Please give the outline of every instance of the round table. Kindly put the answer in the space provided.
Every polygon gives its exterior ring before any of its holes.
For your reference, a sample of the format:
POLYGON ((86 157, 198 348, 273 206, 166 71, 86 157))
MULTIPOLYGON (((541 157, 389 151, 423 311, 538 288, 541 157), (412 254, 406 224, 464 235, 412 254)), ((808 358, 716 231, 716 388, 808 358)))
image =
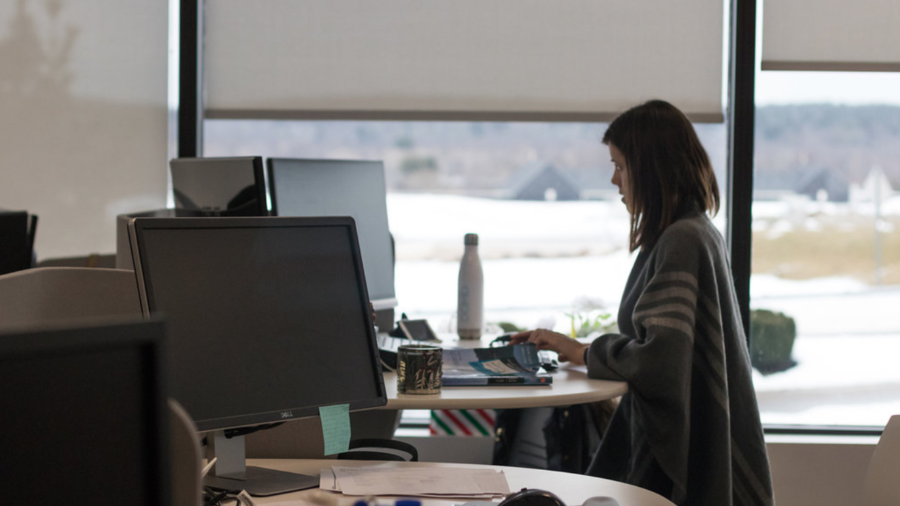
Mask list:
POLYGON ((589 379, 584 366, 562 365, 558 370, 552 373, 553 383, 547 386, 490 386, 468 387, 443 387, 440 393, 428 395, 398 394, 396 376, 394 372, 384 372, 384 378, 388 401, 382 409, 506 409, 563 406, 604 400, 620 396, 627 392, 627 384, 623 382, 589 379))
MULTIPOLYGON (((419 462, 388 462, 333 460, 251 459, 247 464, 261 467, 318 476, 319 470, 335 466, 369 466, 373 465, 414 469, 462 467, 500 470, 505 474, 511 493, 524 488, 539 488, 548 490, 559 496, 568 506, 578 506, 593 497, 609 497, 615 499, 620 506, 673 506, 672 502, 648 490, 614 481, 571 473, 501 466, 486 466, 471 464, 454 464, 419 462)), ((275 496, 254 498, 254 503, 260 506, 293 506, 308 506, 312 504, 327 504, 322 499, 325 493, 332 497, 324 497, 337 506, 350 506, 360 497, 348 497, 334 493, 327 493, 317 490, 308 490, 275 496)), ((420 498, 424 506, 450 506, 465 503, 464 499, 446 499, 420 498)), ((378 496, 378 504, 393 504, 394 496, 378 496)))
MULTIPOLYGON (((467 387, 443 387, 441 393, 428 395, 398 394, 396 374, 385 370, 384 379, 387 396, 387 403, 382 409, 400 410, 405 409, 508 409, 564 406, 599 401, 618 397, 626 393, 628 388, 626 382, 588 379, 585 366, 575 366, 563 363, 559 369, 550 373, 553 377, 553 384, 546 386, 489 386, 467 387)), ((461 340, 456 335, 439 335, 442 347, 489 347, 493 336, 488 336, 479 340, 461 340)))

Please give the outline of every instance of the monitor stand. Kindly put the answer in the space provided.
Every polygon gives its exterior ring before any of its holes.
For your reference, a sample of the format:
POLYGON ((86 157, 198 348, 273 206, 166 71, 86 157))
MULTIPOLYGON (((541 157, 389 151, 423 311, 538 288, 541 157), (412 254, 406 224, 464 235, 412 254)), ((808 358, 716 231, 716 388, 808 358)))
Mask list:
POLYGON ((252 496, 269 496, 316 487, 320 484, 317 477, 245 465, 245 444, 243 435, 227 439, 223 430, 207 433, 207 462, 216 457, 215 465, 203 481, 205 486, 220 490, 239 491, 244 490, 252 496))

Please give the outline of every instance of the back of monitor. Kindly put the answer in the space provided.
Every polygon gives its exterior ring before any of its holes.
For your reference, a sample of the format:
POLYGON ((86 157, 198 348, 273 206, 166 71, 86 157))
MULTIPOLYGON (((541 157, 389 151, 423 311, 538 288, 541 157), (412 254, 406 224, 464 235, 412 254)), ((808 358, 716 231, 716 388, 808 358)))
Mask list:
POLYGON ((269 158, 267 162, 268 178, 272 203, 272 213, 278 216, 350 216, 356 221, 367 284, 370 298, 376 310, 396 307, 394 284, 394 251, 388 223, 386 200, 386 186, 382 161, 293 159, 269 158))
POLYGON ((176 209, 193 212, 200 216, 264 216, 268 214, 265 177, 261 157, 223 157, 219 158, 177 158, 170 161, 170 165, 175 204, 176 209))

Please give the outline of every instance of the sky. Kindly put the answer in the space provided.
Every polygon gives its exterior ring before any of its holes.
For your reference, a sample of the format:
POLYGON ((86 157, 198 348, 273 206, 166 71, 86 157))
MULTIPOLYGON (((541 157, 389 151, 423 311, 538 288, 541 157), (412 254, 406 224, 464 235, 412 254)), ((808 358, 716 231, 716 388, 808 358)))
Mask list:
POLYGON ((900 105, 900 72, 828 72, 758 71, 756 82, 756 106, 807 103, 829 103, 851 105, 874 104, 883 104, 900 105))

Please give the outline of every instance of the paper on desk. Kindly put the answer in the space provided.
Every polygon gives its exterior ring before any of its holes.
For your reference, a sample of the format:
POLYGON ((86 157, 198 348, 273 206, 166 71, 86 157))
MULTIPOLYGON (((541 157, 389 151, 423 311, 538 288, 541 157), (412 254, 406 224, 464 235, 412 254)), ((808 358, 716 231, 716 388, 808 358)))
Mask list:
MULTIPOLYGON (((490 491, 482 493, 469 493, 459 494, 453 493, 449 494, 432 492, 416 494, 420 496, 433 497, 438 497, 447 499, 458 498, 490 498, 508 494, 508 485, 502 472, 495 472, 491 470, 472 470, 468 470, 487 475, 488 484, 485 488, 490 491), (496 480, 500 482, 495 485, 491 484, 491 480, 496 480), (489 490, 498 490, 496 493, 489 490)), ((323 468, 320 472, 319 490, 334 492, 343 492, 334 470, 330 468, 327 469, 323 468)), ((376 475, 381 472, 409 474, 410 471, 406 469, 390 468, 376 469, 377 465, 372 465, 363 468, 376 475)), ((466 479, 473 479, 471 475, 467 475, 466 479)), ((397 493, 392 495, 412 495, 410 494, 401 494, 397 493)), ((486 477, 481 477, 483 482, 486 477)), ((379 475, 376 479, 381 479, 379 475)))
MULTIPOLYGON (((395 495, 445 497, 490 497, 510 494, 509 487, 504 473, 488 469, 477 469, 460 467, 382 468, 376 466, 354 467, 333 466, 334 482, 344 495, 395 495)), ((329 480, 320 476, 320 484, 329 480)))
POLYGON ((335 491, 339 492, 341 491, 338 485, 336 477, 332 469, 328 468, 320 469, 320 474, 319 489, 327 491, 335 491))

